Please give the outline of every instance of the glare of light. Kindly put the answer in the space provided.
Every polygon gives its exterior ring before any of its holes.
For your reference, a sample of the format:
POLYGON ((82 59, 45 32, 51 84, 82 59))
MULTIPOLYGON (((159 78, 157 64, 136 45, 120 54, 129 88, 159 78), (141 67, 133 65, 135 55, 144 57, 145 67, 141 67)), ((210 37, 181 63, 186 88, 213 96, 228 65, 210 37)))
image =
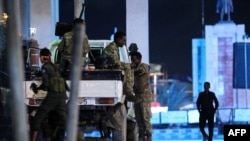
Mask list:
POLYGON ((151 107, 151 112, 154 113, 167 112, 168 111, 168 107, 151 107))
POLYGON ((33 38, 36 34, 37 28, 31 27, 30 30, 30 34, 33 38))
POLYGON ((8 18, 8 17, 7 13, 3 13, 3 19, 5 22, 8 18))

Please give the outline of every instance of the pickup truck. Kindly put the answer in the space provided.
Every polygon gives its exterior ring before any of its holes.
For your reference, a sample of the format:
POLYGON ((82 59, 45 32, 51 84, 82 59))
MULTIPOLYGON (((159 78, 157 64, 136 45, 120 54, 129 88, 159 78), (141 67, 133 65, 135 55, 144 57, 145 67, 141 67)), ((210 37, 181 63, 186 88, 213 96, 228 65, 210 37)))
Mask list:
MULTIPOLYGON (((127 119, 133 119, 134 116, 133 111, 133 106, 131 106, 126 110, 124 102, 125 97, 123 94, 122 70, 96 70, 94 64, 94 60, 101 54, 103 50, 111 41, 109 40, 90 40, 89 43, 90 43, 91 53, 88 54, 89 62, 88 69, 83 69, 79 89, 79 95, 78 103, 80 107, 79 120, 79 125, 80 129, 84 132, 91 132, 98 129, 100 133, 100 137, 109 137, 109 133, 105 132, 104 130, 106 122, 109 121, 112 123, 120 123, 118 124, 112 124, 116 127, 108 128, 111 132, 111 136, 112 140, 117 141, 126 141, 127 133, 127 119), (118 118, 112 118, 112 114, 118 114, 118 118)), ((24 84, 25 104, 31 109, 30 114, 34 108, 38 107, 46 96, 48 92, 39 90, 38 94, 34 94, 34 92, 29 88, 34 81, 38 86, 41 82, 41 80, 35 73, 38 69, 39 63, 33 60, 37 59, 35 56, 39 57, 37 51, 40 49, 29 48, 28 55, 30 56, 27 62, 31 68, 26 73, 24 84), (37 64, 32 64, 32 62, 36 62, 37 64)), ((55 42, 49 46, 52 53, 52 62, 57 62, 58 55, 57 44, 55 42)), ((120 49, 121 58, 120 56, 121 61, 125 62, 129 62, 128 52, 126 46, 120 49)), ((70 79, 67 79, 67 83, 70 84, 70 79)), ((131 105, 131 103, 127 104, 131 105)))

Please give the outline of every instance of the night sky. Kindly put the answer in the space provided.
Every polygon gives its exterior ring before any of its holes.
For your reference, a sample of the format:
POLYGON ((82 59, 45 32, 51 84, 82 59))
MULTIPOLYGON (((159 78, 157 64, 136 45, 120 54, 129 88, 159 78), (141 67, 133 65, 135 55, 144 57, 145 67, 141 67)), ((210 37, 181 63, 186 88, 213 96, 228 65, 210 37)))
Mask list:
MULTIPOLYGON (((164 67, 170 77, 175 74, 179 74, 188 76, 192 76, 192 38, 198 38, 202 37, 202 27, 201 16, 202 11, 201 0, 149 0, 149 36, 150 58, 150 63, 161 63, 164 67)), ((117 26, 119 30, 125 31, 126 27, 126 7, 125 0, 104 0, 85 0, 87 5, 86 12, 87 33, 90 39, 109 39, 111 34, 113 33, 113 27, 117 26)), ((232 20, 237 24, 245 24, 246 28, 246 33, 250 35, 250 19, 249 14, 250 4, 250 0, 233 0, 234 8, 234 13, 231 14, 232 20)), ((205 22, 206 25, 215 25, 219 20, 219 14, 216 13, 216 0, 204 0, 205 22)), ((60 21, 67 21, 72 20, 72 12, 66 11, 71 14, 65 14, 65 9, 69 10, 69 8, 65 8, 64 2, 68 4, 67 0, 60 0, 60 21)))

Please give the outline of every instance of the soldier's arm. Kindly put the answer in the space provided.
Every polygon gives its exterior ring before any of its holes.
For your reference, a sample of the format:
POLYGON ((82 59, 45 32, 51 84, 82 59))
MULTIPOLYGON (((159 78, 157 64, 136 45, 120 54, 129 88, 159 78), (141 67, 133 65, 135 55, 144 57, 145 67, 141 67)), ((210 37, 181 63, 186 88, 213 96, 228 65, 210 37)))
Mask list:
POLYGON ((135 74, 139 75, 140 76, 146 74, 150 73, 149 72, 149 67, 145 65, 141 65, 139 68, 135 69, 135 74))
POLYGON ((83 56, 84 56, 90 51, 90 47, 88 39, 88 37, 89 36, 85 35, 84 40, 84 45, 83 52, 83 56))
POLYGON ((65 38, 64 35, 61 41, 58 45, 58 51, 63 51, 65 43, 65 38))
POLYGON ((47 90, 49 77, 47 71, 47 70, 43 65, 42 70, 42 82, 40 86, 39 85, 38 89, 47 90))
POLYGON ((112 49, 110 47, 106 47, 103 52, 104 54, 111 57, 112 55, 113 57, 113 53, 114 54, 112 49))
POLYGON ((119 59, 116 53, 115 55, 113 48, 112 50, 112 47, 106 47, 103 52, 104 54, 111 58, 113 62, 115 65, 115 67, 116 65, 119 69, 121 65, 122 65, 120 61, 120 57, 119 59))

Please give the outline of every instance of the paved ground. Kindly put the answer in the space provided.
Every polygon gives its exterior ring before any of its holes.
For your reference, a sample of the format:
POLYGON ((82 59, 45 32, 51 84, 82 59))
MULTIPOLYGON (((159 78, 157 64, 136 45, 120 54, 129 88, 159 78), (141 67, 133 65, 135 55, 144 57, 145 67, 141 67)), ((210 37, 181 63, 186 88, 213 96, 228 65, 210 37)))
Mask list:
MULTIPOLYGON (((173 128, 157 129, 153 129, 153 141, 202 141, 202 136, 198 128, 197 127, 187 128, 182 128, 178 127, 180 128, 173 128)), ((223 134, 219 134, 218 129, 219 128, 215 128, 214 131, 214 140, 212 141, 223 141, 223 134)), ((99 133, 98 132, 94 132, 90 134, 85 134, 86 137, 99 137, 99 133)), ((93 141, 98 139, 88 139, 88 141, 93 141)))

